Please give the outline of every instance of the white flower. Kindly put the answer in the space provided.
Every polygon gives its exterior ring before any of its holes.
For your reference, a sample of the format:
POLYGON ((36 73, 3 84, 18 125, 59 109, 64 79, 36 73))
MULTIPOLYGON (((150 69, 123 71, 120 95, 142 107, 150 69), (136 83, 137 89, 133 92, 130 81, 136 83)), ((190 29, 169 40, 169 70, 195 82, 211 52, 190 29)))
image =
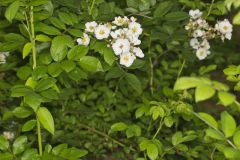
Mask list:
POLYGON ((230 24, 229 20, 225 19, 226 20, 221 21, 216 24, 215 29, 219 31, 223 34, 232 33, 233 29, 233 27, 231 23, 230 24))
POLYGON ((129 40, 134 46, 139 45, 141 44, 141 40, 137 39, 139 38, 135 36, 130 34, 129 36, 128 34, 128 38, 129 40))
POLYGON ((120 54, 129 52, 130 48, 130 42, 126 39, 118 38, 120 39, 117 39, 112 45, 112 49, 113 47, 114 52, 116 55, 120 55, 120 54))
POLYGON ((130 67, 133 63, 136 57, 130 53, 128 52, 129 53, 124 53, 120 55, 120 64, 126 66, 126 67, 130 67))
POLYGON ((207 49, 203 48, 199 48, 196 53, 196 57, 197 56, 199 60, 202 60, 206 58, 209 53, 210 55, 210 53, 207 49))
POLYGON ((193 38, 190 40, 190 46, 195 49, 198 49, 200 45, 200 44, 198 40, 199 39, 193 38))
POLYGON ((195 30, 193 33, 193 37, 197 38, 198 37, 202 37, 205 33, 206 32, 199 29, 195 30))
POLYGON ((194 10, 190 10, 189 12, 189 16, 190 15, 192 19, 196 19, 202 16, 202 12, 198 9, 194 10))
POLYGON ((90 22, 87 22, 85 25, 86 29, 84 30, 87 32, 94 32, 94 31, 98 24, 94 21, 90 22))
POLYGON ((6 63, 6 59, 8 55, 9 57, 9 52, 0 52, 0 64, 5 64, 6 63))
POLYGON ((121 26, 127 23, 128 22, 128 18, 126 16, 124 17, 117 16, 119 17, 115 17, 115 20, 111 23, 118 25, 116 26, 121 26))
POLYGON ((77 41, 77 42, 79 45, 83 45, 88 46, 90 42, 90 40, 89 36, 85 33, 84 33, 82 38, 78 38, 77 41))
POLYGON ((201 44, 202 48, 207 49, 205 50, 209 50, 210 49, 210 45, 208 41, 206 40, 208 39, 204 39, 201 44))
POLYGON ((111 29, 105 25, 98 25, 96 28, 94 34, 95 32, 95 37, 100 40, 107 38, 108 38, 110 33, 111 29))
POLYGON ((144 54, 142 50, 138 47, 134 47, 133 50, 133 54, 134 52, 136 56, 140 58, 143 58, 144 56, 144 54))
POLYGON ((4 130, 3 135, 7 140, 12 140, 14 137, 14 133, 13 132, 5 131, 4 130))
POLYGON ((232 33, 226 33, 225 36, 226 39, 231 40, 232 36, 232 33))
POLYGON ((141 35, 143 30, 142 29, 140 24, 136 22, 130 22, 128 28, 129 26, 129 29, 130 33, 136 36, 137 36, 141 35))
POLYGON ((130 17, 130 21, 132 22, 136 22, 137 19, 134 17, 130 17))

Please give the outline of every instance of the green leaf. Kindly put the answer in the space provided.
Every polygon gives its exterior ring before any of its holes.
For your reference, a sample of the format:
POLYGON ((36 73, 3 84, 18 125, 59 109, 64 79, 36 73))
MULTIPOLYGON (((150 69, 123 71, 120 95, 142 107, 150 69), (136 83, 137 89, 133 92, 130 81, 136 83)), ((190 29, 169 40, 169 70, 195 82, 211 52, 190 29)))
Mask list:
POLYGON ((22 131, 24 132, 32 130, 36 125, 36 120, 30 120, 25 123, 24 124, 22 127, 22 131))
POLYGON ((13 160, 13 155, 11 153, 5 152, 7 153, 0 153, 1 160, 13 160))
POLYGON ((32 69, 28 66, 24 66, 20 68, 17 70, 17 76, 22 80, 27 80, 30 75, 31 75, 32 71, 32 69))
POLYGON ((172 143, 175 147, 176 146, 182 142, 183 138, 183 136, 181 132, 176 132, 172 137, 172 143))
POLYGON ((59 15, 60 20, 64 23, 68 25, 73 25, 73 21, 72 23, 71 18, 69 14, 63 12, 59 12, 58 17, 59 15))
POLYGON ((56 81, 56 79, 49 77, 48 78, 42 79, 38 82, 35 88, 35 91, 40 92, 44 90, 46 90, 50 88, 54 85, 55 85, 56 81))
POLYGON ((228 92, 221 91, 219 92, 218 93, 218 98, 219 98, 221 103, 225 106, 231 105, 236 99, 235 95, 232 94, 228 92))
POLYGON ((27 142, 27 137, 25 136, 21 136, 19 137, 14 141, 13 146, 13 153, 16 155, 22 153, 25 149, 27 142))
POLYGON ((139 79, 133 74, 127 73, 125 77, 129 85, 140 95, 142 92, 142 85, 139 79))
POLYGON ((233 141, 234 143, 238 148, 239 150, 240 148, 240 131, 239 131, 235 132, 235 133, 233 137, 233 141))
POLYGON ((23 58, 24 60, 26 56, 27 57, 31 51, 32 49, 32 44, 33 43, 29 42, 24 45, 22 53, 23 58))
POLYGON ((50 17, 49 20, 54 26, 60 29, 64 29, 65 31, 66 27, 65 24, 58 19, 59 18, 54 17, 50 17))
POLYGON ((32 110, 25 107, 18 107, 14 109, 13 112, 14 116, 15 116, 19 118, 27 118, 28 117, 33 113, 32 110))
POLYGON ((48 109, 44 107, 40 107, 37 111, 37 117, 44 128, 50 132, 50 133, 54 135, 54 121, 52 116, 48 109))
POLYGON ((130 138, 134 136, 139 137, 141 134, 141 128, 137 125, 132 125, 128 126, 128 127, 126 131, 127 138, 130 138))
POLYGON ((33 90, 29 87, 22 85, 17 85, 11 88, 11 97, 21 97, 33 92, 33 90))
POLYGON ((218 128, 218 124, 216 120, 210 115, 206 113, 201 112, 199 113, 198 114, 203 121, 210 126, 216 128, 218 128))
POLYGON ((111 131, 113 131, 113 132, 126 130, 128 126, 124 123, 120 122, 118 123, 116 123, 111 126, 111 131))
POLYGON ((115 58, 113 50, 111 48, 105 47, 104 51, 103 49, 103 54, 105 62, 106 62, 111 66, 115 60, 115 58))
POLYGON ((56 28, 43 23, 37 23, 35 26, 35 30, 36 32, 39 31, 49 35, 61 35, 61 32, 57 29, 56 28))
POLYGON ((233 20, 233 24, 238 25, 240 25, 240 12, 239 12, 234 16, 233 20))
POLYGON ((74 70, 76 66, 75 62, 74 62, 70 60, 66 60, 61 62, 61 66, 64 71, 69 72, 73 70, 73 68, 74 70))
POLYGON ((214 139, 221 140, 225 140, 225 139, 224 135, 211 128, 208 128, 206 131, 206 135, 214 139))
POLYGON ((45 35, 41 34, 37 35, 36 36, 36 40, 40 42, 50 42, 51 40, 51 38, 45 35))
POLYGON ((172 127, 172 126, 174 122, 173 117, 172 116, 168 116, 164 118, 164 124, 168 127, 172 127))
POLYGON ((159 4, 155 10, 154 13, 154 17, 157 18, 164 16, 167 12, 169 12, 173 5, 174 4, 169 1, 164 1, 166 2, 159 3, 159 4))
POLYGON ((51 50, 50 48, 51 55, 54 61, 60 61, 64 59, 67 54, 68 50, 68 47, 70 47, 70 48, 74 46, 74 43, 71 37, 69 36, 59 36, 55 37, 52 41, 51 50))
POLYGON ((102 66, 100 61, 96 58, 91 56, 85 56, 81 58, 79 62, 80 66, 87 71, 91 72, 95 72, 100 71, 102 70, 102 66))
POLYGON ((196 102, 204 101, 205 100, 210 98, 215 94, 215 90, 212 86, 208 85, 199 85, 196 87, 195 94, 195 98, 196 102))
POLYGON ((48 65, 48 73, 53 77, 57 77, 60 73, 61 75, 62 70, 61 65, 60 63, 50 63, 52 64, 48 65))
POLYGON ((149 143, 149 145, 147 147, 147 153, 148 157, 152 160, 156 160, 158 156, 158 147, 153 143, 149 143))
POLYGON ((225 137, 228 137, 226 138, 233 136, 234 133, 236 129, 236 123, 233 117, 226 111, 225 111, 221 113, 221 128, 225 135, 225 137))
POLYGON ((33 92, 33 93, 25 95, 24 98, 25 103, 27 104, 36 112, 41 103, 42 101, 43 103, 43 98, 38 94, 33 92))
POLYGON ((240 156, 240 151, 232 148, 230 147, 226 147, 224 150, 224 155, 227 159, 238 160, 240 156))
POLYGON ((64 158, 67 159, 75 160, 80 158, 81 157, 85 156, 88 152, 88 151, 82 149, 78 149, 73 147, 74 148, 64 149, 61 151, 59 156, 64 158))
POLYGON ((177 90, 184 90, 197 87, 197 86, 201 84, 201 80, 200 82, 199 78, 191 77, 182 77, 180 78, 176 81, 176 82, 174 86, 174 90, 176 91, 177 90))
POLYGON ((67 56, 69 60, 79 60, 87 54, 89 50, 89 47, 87 46, 82 45, 78 45, 76 46, 75 46, 69 51, 67 56))
POLYGON ((165 18, 167 21, 179 21, 184 20, 190 17, 189 16, 186 12, 179 11, 175 11, 177 12, 172 12, 166 15, 165 18))
POLYGON ((2 150, 3 151, 8 149, 9 147, 9 142, 8 141, 4 136, 0 135, 0 150, 2 150))
POLYGON ((10 22, 12 22, 12 21, 15 17, 17 13, 20 6, 20 2, 17 0, 18 1, 14 1, 11 5, 10 4, 6 10, 5 15, 6 19, 10 22))
POLYGON ((33 157, 37 157, 38 153, 38 150, 36 149, 27 149, 23 154, 21 158, 21 160, 32 160, 35 158, 33 157))

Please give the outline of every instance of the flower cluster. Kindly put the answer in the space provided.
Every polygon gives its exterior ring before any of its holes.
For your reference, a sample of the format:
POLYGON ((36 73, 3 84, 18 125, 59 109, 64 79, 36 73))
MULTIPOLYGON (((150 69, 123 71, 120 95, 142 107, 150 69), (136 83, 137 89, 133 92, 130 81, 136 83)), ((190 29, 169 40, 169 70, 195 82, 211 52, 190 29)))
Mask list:
POLYGON ((191 10, 189 11, 190 19, 189 23, 185 26, 185 29, 189 31, 189 33, 192 38, 190 42, 191 47, 196 50, 196 55, 200 61, 206 58, 210 53, 209 48, 210 50, 210 45, 208 41, 215 38, 220 37, 223 41, 226 39, 230 40, 232 36, 232 34, 233 28, 231 23, 226 19, 222 21, 218 21, 216 25, 213 27, 209 25, 207 21, 203 18, 202 14, 204 14, 199 9, 195 10, 191 10))
POLYGON ((99 24, 94 21, 85 23, 85 32, 82 37, 77 39, 78 44, 87 46, 90 42, 90 34, 94 37, 99 40, 105 40, 109 42, 109 46, 111 46, 115 54, 116 55, 120 57, 120 64, 129 67, 131 66, 136 58, 136 57, 143 58, 144 56, 142 50, 137 46, 141 44, 141 40, 139 40, 139 37, 142 33, 143 29, 142 29, 140 24, 136 22, 136 18, 132 17, 130 19, 127 17, 119 17, 115 17, 115 19, 111 23, 99 24))
POLYGON ((13 132, 5 131, 4 130, 3 135, 7 140, 11 140, 14 139, 15 136, 13 132))
POLYGON ((5 64, 6 63, 6 59, 9 55, 9 52, 0 52, 0 64, 5 64))

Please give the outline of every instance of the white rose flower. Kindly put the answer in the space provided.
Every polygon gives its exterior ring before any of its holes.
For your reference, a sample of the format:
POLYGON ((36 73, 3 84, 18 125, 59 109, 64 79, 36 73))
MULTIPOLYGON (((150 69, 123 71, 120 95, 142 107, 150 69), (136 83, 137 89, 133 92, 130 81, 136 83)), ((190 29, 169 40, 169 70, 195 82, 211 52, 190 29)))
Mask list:
POLYGON ((90 42, 90 40, 89 36, 85 33, 84 33, 82 38, 78 38, 77 41, 77 42, 79 45, 83 45, 88 46, 90 42))
POLYGON ((4 130, 3 135, 7 140, 10 140, 14 139, 14 133, 13 132, 5 131, 4 130))
POLYGON ((130 17, 130 21, 132 22, 136 22, 137 19, 134 17, 130 17))
POLYGON ((120 38, 116 40, 112 45, 113 50, 116 55, 120 55, 120 54, 129 52, 130 48, 130 42, 126 39, 125 39, 120 38))
POLYGON ((190 40, 190 46, 195 49, 198 49, 200 45, 200 44, 198 40, 199 39, 193 38, 190 40))
POLYGON ((193 36, 194 38, 201 37, 205 34, 205 31, 203 31, 199 29, 198 29, 193 32, 193 36))
POLYGON ((130 22, 128 28, 129 26, 129 30, 131 33, 132 34, 136 36, 138 36, 142 34, 143 29, 142 29, 140 24, 136 22, 130 22))
POLYGON ((209 53, 210 55, 210 52, 204 48, 200 48, 196 51, 196 55, 200 61, 201 60, 202 60, 206 58, 209 53))
POLYGON ((105 25, 98 25, 95 30, 94 33, 95 33, 95 37, 100 40, 104 39, 109 37, 111 30, 110 28, 105 25))
POLYGON ((0 52, 0 64, 5 64, 6 63, 6 59, 8 55, 9 57, 9 52, 0 52))
POLYGON ((134 46, 139 45, 141 44, 141 40, 137 39, 139 38, 133 35, 129 34, 128 37, 129 40, 134 46))
POLYGON ((202 12, 198 9, 194 10, 190 10, 189 12, 189 16, 190 15, 192 19, 196 19, 202 16, 202 12))
POLYGON ((230 24, 229 20, 225 19, 226 20, 221 21, 216 24, 215 29, 219 31, 223 34, 232 33, 233 29, 233 27, 231 23, 230 24))
POLYGON ((124 53, 120 55, 120 64, 126 66, 126 67, 130 67, 133 63, 136 58, 135 56, 128 52, 129 53, 124 53))
POLYGON ((232 33, 226 33, 225 36, 226 39, 231 40, 232 36, 232 33))
POLYGON ((202 48, 203 48, 207 50, 211 49, 210 48, 210 45, 207 39, 204 39, 201 44, 202 48))
POLYGON ((126 17, 127 16, 123 17, 117 16, 119 17, 115 17, 115 19, 112 23, 118 26, 121 26, 127 23, 128 22, 128 18, 126 17))
POLYGON ((85 30, 86 32, 90 32, 93 33, 94 32, 96 27, 97 27, 98 24, 94 21, 90 22, 87 22, 85 25, 86 29, 85 30))
POLYGON ((134 47, 133 50, 133 54, 134 52, 136 56, 140 58, 143 58, 144 56, 144 54, 142 50, 138 47, 134 47))

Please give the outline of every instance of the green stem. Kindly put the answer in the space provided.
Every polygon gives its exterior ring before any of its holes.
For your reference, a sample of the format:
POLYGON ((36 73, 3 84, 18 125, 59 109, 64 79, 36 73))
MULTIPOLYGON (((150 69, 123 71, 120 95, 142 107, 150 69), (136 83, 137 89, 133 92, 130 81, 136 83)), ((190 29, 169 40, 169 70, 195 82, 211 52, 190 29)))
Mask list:
POLYGON ((36 68, 37 64, 36 59, 36 54, 35 39, 35 35, 34 22, 33 7, 32 5, 30 8, 30 18, 31 32, 31 38, 32 48, 33 62, 33 69, 36 68))
POLYGON ((41 133, 40 121, 39 121, 37 117, 37 127, 38 139, 39 151, 39 155, 42 156, 42 146, 41 133))
POLYGON ((89 14, 92 15, 92 11, 94 7, 95 1, 96 0, 93 0, 91 5, 90 12, 89 14))
POLYGON ((210 7, 208 12, 207 17, 209 16, 212 10, 213 5, 215 0, 212 0, 210 7))
POLYGON ((157 130, 152 139, 155 139, 156 137, 159 133, 163 125, 162 120, 163 122, 163 118, 161 118, 158 129, 157 130))
MULTIPOLYGON (((128 147, 128 146, 117 140, 111 137, 105 133, 102 132, 97 130, 94 128, 93 128, 81 123, 77 124, 80 125, 78 126, 89 130, 90 131, 102 136, 105 137, 105 138, 110 140, 122 147, 124 147, 122 148, 128 147)), ((135 152, 136 150, 134 148, 130 148, 131 151, 135 152)))
MULTIPOLYGON (((34 17, 33 6, 31 6, 30 9, 30 21, 31 35, 30 40, 31 38, 32 47, 32 51, 33 65, 33 69, 35 69, 37 67, 36 50, 35 36, 34 21, 34 17)), ((38 118, 36 118, 37 122, 37 131, 38 141, 39 151, 39 155, 42 156, 42 147, 41 132, 41 126, 38 118)))
POLYGON ((184 60, 186 59, 184 59, 180 69, 179 69, 178 73, 177 78, 179 78, 182 72, 186 61, 184 60))

